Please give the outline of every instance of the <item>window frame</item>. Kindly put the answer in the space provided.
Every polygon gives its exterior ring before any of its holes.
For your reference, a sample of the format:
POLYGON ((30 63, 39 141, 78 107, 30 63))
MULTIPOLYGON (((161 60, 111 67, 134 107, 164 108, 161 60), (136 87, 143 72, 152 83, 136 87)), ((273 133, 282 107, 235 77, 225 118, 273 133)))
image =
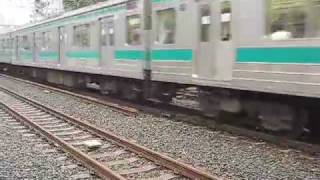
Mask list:
POLYGON ((108 32, 107 30, 108 44, 110 46, 115 46, 115 41, 116 43, 115 38, 116 38, 115 35, 116 37, 115 32, 116 32, 115 29, 115 23, 113 18, 111 19, 109 19, 106 23, 107 28, 108 32), (112 33, 110 32, 111 28, 109 27, 112 27, 112 31, 114 31, 112 33), (112 26, 109 25, 113 24, 112 25, 112 26))
POLYGON ((211 30, 212 26, 212 11, 211 6, 209 1, 208 3, 204 3, 199 5, 199 37, 199 41, 202 43, 206 43, 211 42, 213 37, 212 36, 211 30), (207 35, 207 39, 205 41, 203 38, 203 27, 204 27, 206 26, 208 27, 208 31, 206 31, 207 35), (206 7, 207 7, 209 11, 209 14, 206 16, 204 16, 203 10, 205 6, 206 7), (209 22, 208 24, 204 24, 203 21, 203 17, 209 17, 209 22))
POLYGON ((1 38, 0 41, 1 42, 0 49, 1 52, 5 50, 5 42, 4 44, 5 40, 4 38, 1 38))
POLYGON ((172 7, 168 7, 170 8, 167 8, 155 10, 155 20, 156 18, 155 25, 155 38, 154 43, 158 45, 172 45, 176 44, 177 36, 177 16, 178 14, 176 8, 172 7), (159 12, 162 12, 169 11, 172 10, 174 14, 174 29, 173 38, 173 42, 166 43, 164 42, 160 42, 159 38, 160 34, 160 16, 159 12))
POLYGON ((92 27, 89 21, 88 23, 78 24, 73 26, 72 28, 73 32, 72 37, 72 45, 73 47, 82 48, 90 48, 92 44, 91 41, 91 29, 92 27), (84 44, 83 38, 84 37, 80 35, 84 35, 85 33, 87 36, 87 44, 84 44), (79 35, 79 38, 76 37, 79 35))
POLYGON ((26 51, 32 51, 33 44, 32 41, 32 37, 29 35, 20 35, 19 38, 19 43, 20 47, 19 45, 19 50, 23 50, 22 49, 26 51), (26 37, 27 41, 26 43, 24 38, 26 37), (26 48, 27 46, 28 48, 28 49, 26 48))
POLYGON ((101 18, 100 21, 100 25, 101 41, 101 46, 104 47, 111 46, 109 47, 115 46, 115 27, 114 16, 107 16, 109 17, 101 18), (110 24, 112 24, 113 33, 110 33, 110 24))
POLYGON ((139 46, 143 44, 142 41, 143 41, 142 36, 142 16, 139 14, 130 14, 132 15, 127 15, 125 19, 126 35, 126 45, 131 46, 139 46), (130 36, 129 27, 129 18, 133 18, 131 17, 138 17, 139 21, 139 26, 138 28, 134 28, 134 30, 138 30, 139 36, 139 41, 137 43, 129 42, 129 40, 131 41, 129 37, 130 36))
MULTIPOLYGON (((312 4, 311 3, 313 2, 306 1, 306 7, 305 5, 306 10, 305 19, 305 26, 304 37, 292 37, 285 39, 272 39, 271 34, 272 36, 272 31, 271 27, 272 25, 272 21, 271 16, 272 18, 271 7, 271 2, 270 0, 266 0, 264 1, 265 9, 265 25, 264 30, 265 28, 264 35, 263 39, 268 39, 271 41, 298 41, 315 40, 320 39, 320 23, 318 26, 319 33, 318 35, 314 35, 314 37, 306 37, 308 33, 307 31, 306 33, 306 28, 308 21, 310 21, 308 16, 313 15, 311 14, 315 12, 315 10, 308 11, 309 8, 313 8, 312 4)), ((319 9, 320 11, 320 3, 317 5, 319 9)))
POLYGON ((230 0, 223 0, 221 1, 220 2, 220 21, 220 41, 226 42, 231 41, 232 41, 233 36, 232 27, 233 18, 232 15, 233 10, 232 7, 232 1, 230 0), (228 30, 228 34, 224 34, 223 27, 224 29, 224 24, 225 24, 227 23, 228 30), (223 10, 223 6, 224 4, 228 4, 229 6, 229 11, 227 12, 226 13, 224 8, 223 10), (228 21, 224 21, 223 19, 223 15, 227 15, 225 14, 229 14, 229 19, 228 21))
POLYGON ((36 46, 39 51, 57 51, 58 47, 59 40, 59 36, 57 30, 55 29, 49 29, 51 30, 44 31, 40 31, 36 33, 36 46))

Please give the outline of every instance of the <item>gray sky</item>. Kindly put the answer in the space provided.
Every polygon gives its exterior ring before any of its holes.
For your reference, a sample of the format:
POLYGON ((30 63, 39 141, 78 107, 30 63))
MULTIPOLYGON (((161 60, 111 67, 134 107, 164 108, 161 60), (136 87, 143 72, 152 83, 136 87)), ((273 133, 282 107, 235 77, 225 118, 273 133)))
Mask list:
POLYGON ((33 1, 35 0, 0 0, 0 24, 20 25, 23 24, 28 23, 30 20, 30 15, 32 14, 33 6, 33 1))

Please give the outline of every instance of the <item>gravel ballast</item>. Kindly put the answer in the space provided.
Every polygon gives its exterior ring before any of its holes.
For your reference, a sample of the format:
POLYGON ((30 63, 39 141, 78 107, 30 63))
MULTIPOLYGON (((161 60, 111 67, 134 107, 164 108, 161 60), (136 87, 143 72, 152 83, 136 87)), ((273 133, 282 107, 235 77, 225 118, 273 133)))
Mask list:
POLYGON ((13 119, 7 117, 7 115, 3 115, 3 111, 0 109, 1 113, 0 118, 0 180, 32 179, 71 179, 80 172, 84 172, 91 176, 89 170, 77 165, 77 162, 72 159, 67 157, 66 154, 60 151, 39 136, 15 122, 7 122, 8 120, 12 121, 13 119), (71 169, 70 165, 75 166, 71 169), (64 168, 68 166, 69 168, 64 168))
POLYGON ((229 134, 224 132, 211 130, 204 127, 195 126, 190 124, 153 116, 141 113, 138 117, 128 117, 113 111, 107 107, 100 105, 88 103, 72 96, 45 90, 35 86, 20 82, 10 80, 0 76, 0 85, 16 92, 20 94, 45 104, 53 108, 93 124, 99 127, 113 132, 154 150, 168 155, 183 162, 192 164, 198 167, 205 169, 215 175, 231 179, 320 179, 320 158, 315 156, 312 157, 296 150, 288 149, 283 149, 275 145, 229 134))

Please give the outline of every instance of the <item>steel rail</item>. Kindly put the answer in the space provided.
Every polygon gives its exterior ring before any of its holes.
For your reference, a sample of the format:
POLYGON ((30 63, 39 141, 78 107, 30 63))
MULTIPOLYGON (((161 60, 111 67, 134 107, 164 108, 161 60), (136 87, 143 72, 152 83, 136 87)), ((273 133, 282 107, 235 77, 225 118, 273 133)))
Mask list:
POLYGON ((157 164, 172 170, 176 173, 192 179, 199 179, 204 180, 208 179, 215 180, 222 179, 212 175, 208 173, 185 164, 178 161, 172 158, 163 155, 152 150, 148 149, 133 142, 131 142, 110 132, 97 128, 90 124, 82 121, 73 117, 71 117, 57 110, 52 109, 49 107, 29 98, 22 96, 3 87, 0 87, 0 90, 5 92, 11 95, 16 98, 25 102, 46 112, 64 120, 66 120, 75 125, 82 128, 87 130, 95 134, 104 139, 110 140, 118 145, 144 157, 157 164))
POLYGON ((40 87, 41 88, 52 90, 58 92, 72 96, 85 100, 91 103, 92 102, 102 105, 107 106, 111 108, 115 111, 123 114, 129 116, 135 116, 137 115, 139 111, 136 109, 131 107, 123 106, 120 105, 115 103, 104 101, 97 98, 92 97, 80 94, 74 93, 73 92, 58 88, 42 84, 41 84, 18 78, 3 74, 0 75, 1 76, 11 79, 29 84, 40 87))
POLYGON ((62 150, 74 157, 76 159, 83 163, 86 167, 94 171, 99 176, 104 179, 121 180, 125 180, 125 178, 124 178, 110 169, 106 166, 103 165, 94 159, 82 152, 73 147, 63 140, 59 138, 53 134, 47 131, 40 126, 30 120, 24 116, 18 113, 12 108, 1 102, 0 103, 0 104, 7 113, 8 113, 14 118, 24 124, 26 124, 46 137, 46 138, 62 147, 62 150))
MULTIPOLYGON (((288 148, 288 147, 303 151, 309 154, 318 154, 320 151, 320 146, 316 144, 304 142, 286 138, 287 137, 281 137, 273 135, 244 128, 226 124, 215 124, 217 125, 213 128, 215 129, 219 129, 220 130, 229 132, 236 135, 248 137, 252 139, 258 140, 262 140, 278 145, 282 147, 288 148)), ((69 93, 73 94, 67 90, 60 89, 30 81, 18 78, 8 75, 0 74, 0 75, 13 80, 18 81, 40 87, 59 91, 64 94, 64 90, 67 94, 69 93)), ((154 114, 159 115, 163 115, 163 114, 153 110, 147 109, 146 111, 145 107, 141 107, 136 111, 145 111, 154 114)), ((192 124, 199 125, 203 126, 206 122, 202 120, 203 121, 199 120, 195 123, 194 121, 189 121, 184 119, 184 121, 185 121, 192 124)), ((195 111, 191 113, 193 113, 198 116, 202 118, 202 116, 195 111)), ((92 97, 85 96, 89 98, 88 99, 92 97)), ((98 98, 94 98, 92 99, 96 99, 98 98)))

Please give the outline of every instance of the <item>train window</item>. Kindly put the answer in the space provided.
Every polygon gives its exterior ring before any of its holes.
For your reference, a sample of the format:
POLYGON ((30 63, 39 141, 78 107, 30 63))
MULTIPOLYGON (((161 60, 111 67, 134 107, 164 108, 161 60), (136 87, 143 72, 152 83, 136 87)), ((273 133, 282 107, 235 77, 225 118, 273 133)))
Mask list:
POLYGON ((114 29, 114 24, 113 20, 112 20, 108 18, 110 20, 102 21, 101 24, 101 35, 102 41, 101 39, 102 46, 108 46, 106 45, 113 46, 115 41, 114 38, 115 40, 114 29))
POLYGON ((40 49, 42 51, 52 50, 57 48, 57 38, 58 38, 56 33, 53 32, 55 31, 46 31, 48 32, 43 32, 38 35, 37 38, 37 45, 40 49))
POLYGON ((224 41, 228 41, 230 40, 232 35, 231 34, 231 25, 232 11, 231 2, 228 0, 221 2, 221 20, 220 18, 221 24, 221 40, 224 41))
POLYGON ((107 44, 107 31, 106 33, 107 29, 106 31, 106 25, 105 21, 101 21, 101 44, 102 46, 106 46, 107 44))
POLYGON ((301 38, 320 37, 320 22, 318 19, 320 15, 320 0, 315 0, 311 1, 309 0, 290 0, 286 1, 276 0, 267 0, 267 8, 268 6, 267 15, 267 31, 270 36, 271 40, 282 40, 294 38, 301 38))
POLYGON ((26 35, 24 35, 24 37, 23 35, 21 39, 20 37, 20 44, 19 42, 20 46, 20 49, 23 50, 31 50, 31 47, 32 43, 31 38, 26 35))
POLYGON ((201 16, 200 15, 201 30, 200 32, 201 42, 209 42, 210 40, 210 31, 211 17, 210 6, 207 4, 200 6, 200 10, 201 16))
POLYGON ((140 45, 141 43, 141 20, 140 15, 132 15, 127 17, 127 44, 132 45, 140 45))
POLYGON ((15 50, 18 51, 20 46, 20 43, 19 38, 20 40, 19 36, 15 36, 15 50))
POLYGON ((47 50, 49 49, 50 41, 51 41, 50 34, 47 32, 42 32, 41 35, 41 41, 40 46, 41 50, 47 50))
POLYGON ((6 39, 2 39, 2 43, 1 41, 2 45, 2 49, 5 51, 7 47, 7 44, 6 39))
POLYGON ((175 42, 176 23, 176 13, 174 9, 167 9, 165 10, 161 10, 157 12, 157 37, 156 42, 160 44, 174 44, 175 42))
POLYGON ((77 47, 90 47, 90 24, 84 24, 82 25, 74 26, 73 29, 73 45, 77 47))
POLYGON ((5 42, 4 44, 5 40, 4 39, 0 39, 0 44, 1 42, 0 47, 0 48, 2 52, 5 48, 5 42))
POLYGON ((13 39, 11 38, 7 40, 9 41, 8 42, 7 47, 11 50, 13 47, 13 39))
POLYGON ((109 43, 110 46, 113 46, 115 42, 115 37, 114 32, 115 34, 114 27, 114 23, 113 21, 109 21, 107 24, 108 35, 109 43))
POLYGON ((10 39, 4 39, 3 42, 3 49, 4 51, 12 49, 11 48, 10 39))
POLYGON ((127 10, 131 10, 137 8, 138 4, 138 1, 136 0, 130 0, 132 1, 128 1, 126 5, 127 9, 127 10))

